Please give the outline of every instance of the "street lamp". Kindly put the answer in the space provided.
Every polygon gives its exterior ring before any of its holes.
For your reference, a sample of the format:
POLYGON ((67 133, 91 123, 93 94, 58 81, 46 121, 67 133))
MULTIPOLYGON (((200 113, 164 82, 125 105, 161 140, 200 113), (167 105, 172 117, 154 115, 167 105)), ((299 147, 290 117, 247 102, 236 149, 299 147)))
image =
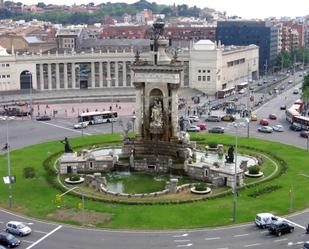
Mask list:
POLYGON ((30 116, 32 120, 33 110, 33 105, 32 90, 33 85, 32 82, 32 76, 31 72, 27 71, 25 74, 29 77, 30 81, 29 91, 30 99, 30 116))
POLYGON ((132 126, 133 130, 132 128, 133 132, 135 132, 135 123, 136 117, 134 114, 132 117, 132 126))
POLYGON ((8 176, 9 194, 8 192, 9 198, 9 208, 13 207, 12 206, 12 197, 13 199, 12 192, 12 181, 11 176, 10 153, 9 133, 8 122, 9 120, 13 120, 15 117, 2 116, 1 115, 0 120, 6 121, 6 143, 5 148, 7 151, 7 158, 8 172, 8 176))
POLYGON ((247 125, 247 138, 251 137, 250 136, 250 118, 246 117, 248 118, 245 118, 245 122, 247 125))
POLYGON ((230 126, 234 127, 236 131, 235 138, 235 158, 234 175, 234 182, 233 191, 234 195, 233 210, 233 222, 236 223, 236 218, 237 200, 237 168, 238 150, 238 129, 239 127, 243 127, 246 125, 242 122, 233 122, 230 126))

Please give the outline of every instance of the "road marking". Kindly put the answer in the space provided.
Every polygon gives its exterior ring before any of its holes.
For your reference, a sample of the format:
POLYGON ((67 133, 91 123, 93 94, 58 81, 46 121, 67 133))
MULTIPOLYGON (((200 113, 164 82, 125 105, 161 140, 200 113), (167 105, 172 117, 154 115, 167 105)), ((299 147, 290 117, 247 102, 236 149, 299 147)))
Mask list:
POLYGON ((33 230, 33 232, 44 234, 47 234, 48 232, 41 231, 37 230, 33 230))
POLYGON ((221 238, 219 237, 214 237, 210 238, 205 238, 205 240, 216 240, 221 238))
POLYGON ((62 225, 61 225, 57 227, 53 230, 44 236, 40 239, 38 240, 28 247, 25 249, 29 249, 35 246, 42 241, 54 233, 61 228, 62 228, 62 225))
POLYGON ((225 248, 216 248, 219 249, 228 249, 228 247, 223 247, 225 248))
POLYGON ((236 238, 237 237, 249 236, 248 235, 250 234, 238 234, 240 235, 236 235, 232 236, 236 238))
POLYGON ((173 241, 177 243, 180 242, 188 242, 192 240, 189 239, 186 239, 182 240, 175 240, 173 241))
POLYGON ((251 247, 261 245, 261 243, 257 243, 253 244, 246 245, 243 247, 251 247))
MULTIPOLYGON (((77 133, 79 133, 80 135, 81 131, 69 128, 54 124, 42 121, 39 122, 42 123, 52 126, 59 128, 60 128, 71 131, 77 133)), ((85 135, 92 135, 92 134, 84 132, 82 133, 85 135)))
POLYGON ((31 244, 36 243, 34 241, 24 240, 21 241, 27 243, 31 244))
POLYGON ((274 242, 279 242, 287 240, 287 238, 282 239, 274 240, 274 242))
POLYGON ((178 235, 177 235, 172 236, 176 238, 179 237, 184 237, 188 236, 187 232, 186 234, 178 235))
POLYGON ((300 244, 303 244, 304 242, 305 241, 301 241, 294 243, 298 245, 300 244))
POLYGON ((177 245, 177 247, 189 247, 193 245, 192 243, 188 243, 190 244, 182 245, 177 245))
POLYGON ((293 242, 289 242, 288 245, 289 246, 293 245, 293 242))

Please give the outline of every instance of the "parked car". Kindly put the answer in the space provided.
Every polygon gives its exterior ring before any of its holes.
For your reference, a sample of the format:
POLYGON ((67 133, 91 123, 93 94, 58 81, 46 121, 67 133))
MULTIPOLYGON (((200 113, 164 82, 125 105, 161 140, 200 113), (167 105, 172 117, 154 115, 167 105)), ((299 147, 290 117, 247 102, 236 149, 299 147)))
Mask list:
POLYGON ((196 125, 192 125, 188 127, 187 130, 189 132, 199 132, 200 131, 200 127, 196 125))
POLYGON ((281 91, 285 90, 285 86, 283 84, 281 87, 280 85, 280 90, 283 90, 281 91))
POLYGON ((208 130, 209 133, 224 133, 224 127, 216 126, 218 127, 213 127, 208 130))
POLYGON ((73 129, 79 129, 86 128, 88 126, 88 122, 80 122, 76 124, 75 123, 73 127, 75 128, 73 129))
POLYGON ((36 119, 38 121, 47 121, 51 120, 51 117, 46 115, 42 115, 44 116, 37 116, 36 119))
POLYGON ((273 131, 272 127, 268 126, 260 126, 258 129, 259 132, 268 133, 272 133, 273 131))
POLYGON ((6 232, 14 234, 21 236, 25 236, 30 234, 31 232, 31 228, 27 226, 23 223, 18 221, 11 221, 6 224, 6 232))
POLYGON ((293 94, 299 94, 299 90, 300 89, 296 88, 293 90, 293 94))
POLYGON ((9 233, 5 232, 0 232, 0 244, 7 247, 18 247, 16 246, 20 245, 21 241, 16 238, 16 237, 9 233))
POLYGON ((232 122, 235 121, 235 117, 232 115, 226 115, 222 117, 221 120, 224 121, 228 121, 232 122))
POLYGON ((220 121, 220 117, 218 116, 208 116, 205 120, 205 121, 210 122, 219 122, 220 121))
POLYGON ((199 121, 199 117, 197 116, 189 116, 188 118, 194 122, 198 122, 199 121))
POLYGON ((302 130, 300 133, 300 135, 301 137, 308 138, 309 134, 309 131, 305 130, 302 130))
POLYGON ((284 104, 280 106, 280 110, 286 110, 286 105, 284 104))
POLYGON ((250 121, 257 121, 257 115, 253 114, 252 114, 250 119, 252 120, 250 121))
POLYGON ((267 126, 269 125, 269 123, 267 119, 261 119, 260 121, 260 125, 267 126))
POLYGON ((205 124, 201 124, 199 125, 200 129, 201 130, 206 130, 206 125, 205 124))
POLYGON ((291 130, 296 131, 301 131, 302 129, 302 128, 301 124, 297 123, 293 122, 295 123, 292 123, 292 125, 290 127, 291 130))
POLYGON ((240 94, 244 94, 245 93, 245 89, 241 89, 241 90, 237 92, 240 94))
POLYGON ((258 82, 258 86, 262 86, 264 84, 262 82, 258 82))
POLYGON ((274 114, 270 114, 269 117, 269 119, 274 120, 278 119, 276 118, 278 117, 274 114))
POLYGON ((270 234, 275 234, 273 235, 281 236, 283 234, 288 233, 292 233, 294 231, 294 227, 291 225, 283 221, 278 221, 276 222, 271 224, 268 229, 270 234))
POLYGON ((275 125, 272 127, 273 131, 279 132, 283 132, 284 130, 283 126, 279 124, 278 124, 276 125, 275 125))

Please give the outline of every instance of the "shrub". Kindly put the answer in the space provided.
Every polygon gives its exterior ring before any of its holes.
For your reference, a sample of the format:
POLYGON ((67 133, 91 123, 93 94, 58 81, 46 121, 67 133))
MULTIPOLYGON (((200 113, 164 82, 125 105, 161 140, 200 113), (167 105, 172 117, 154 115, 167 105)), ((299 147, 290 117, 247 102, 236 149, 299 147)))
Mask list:
POLYGON ((247 195, 250 197, 254 197, 254 198, 264 194, 266 193, 270 193, 275 191, 283 187, 279 186, 280 185, 269 185, 271 186, 267 186, 261 189, 255 191, 247 195))
POLYGON ((199 183, 195 185, 195 190, 198 191, 205 191, 207 188, 207 184, 205 183, 199 183))
POLYGON ((35 176, 35 169, 32 167, 25 167, 23 170, 24 179, 25 178, 34 178, 35 176))
POLYGON ((211 148, 217 148, 217 143, 213 142, 209 142, 211 143, 208 143, 208 146, 211 148))
POLYGON ((71 181, 79 181, 80 180, 80 176, 76 175, 72 175, 74 176, 70 176, 69 179, 71 181))
POLYGON ((252 166, 248 168, 249 172, 249 174, 255 175, 259 174, 260 170, 259 166, 252 166))

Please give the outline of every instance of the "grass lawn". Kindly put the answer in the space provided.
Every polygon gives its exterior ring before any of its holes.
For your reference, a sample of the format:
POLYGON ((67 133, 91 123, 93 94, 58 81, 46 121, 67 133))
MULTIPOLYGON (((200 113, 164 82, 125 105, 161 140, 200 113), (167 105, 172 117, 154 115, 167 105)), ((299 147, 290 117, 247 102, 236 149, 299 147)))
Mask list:
MULTIPOLYGON (((142 229, 159 229, 192 228, 232 224, 233 208, 233 195, 228 195, 220 198, 184 204, 155 205, 135 205, 107 203, 86 199, 85 205, 86 209, 106 214, 110 219, 98 221, 100 227, 142 229)), ((298 175, 301 173, 309 175, 309 153, 299 148, 278 143, 243 137, 238 140, 240 146, 248 146, 272 154, 287 163, 288 171, 281 176, 271 181, 255 187, 241 189, 237 201, 237 222, 253 221, 256 213, 261 212, 270 212, 280 215, 289 213, 290 201, 289 192, 292 181, 294 182, 294 207, 295 211, 309 207, 309 178, 298 175), (261 195, 255 198, 247 196, 252 192, 268 185, 278 185, 282 187, 274 192, 261 195)), ((17 176, 17 183, 13 185, 13 211, 46 220, 48 215, 58 210, 57 205, 69 209, 76 209, 80 201, 79 197, 67 195, 58 203, 54 203, 55 195, 60 192, 48 182, 50 175, 43 166, 44 160, 49 156, 63 151, 63 146, 59 141, 55 141, 31 146, 11 152, 11 174, 17 176), (23 167, 34 167, 36 176, 34 179, 24 179, 23 174, 23 167)), ((70 139, 71 147, 84 146, 91 144, 117 143, 121 141, 120 135, 98 135, 70 139)), ((203 134, 192 134, 191 139, 200 143, 217 142, 225 144, 234 144, 235 138, 227 135, 203 134)), ((0 190, 0 205, 4 208, 8 208, 8 187, 2 183, 0 190)), ((7 175, 6 154, 0 156, 0 177, 7 175)))

